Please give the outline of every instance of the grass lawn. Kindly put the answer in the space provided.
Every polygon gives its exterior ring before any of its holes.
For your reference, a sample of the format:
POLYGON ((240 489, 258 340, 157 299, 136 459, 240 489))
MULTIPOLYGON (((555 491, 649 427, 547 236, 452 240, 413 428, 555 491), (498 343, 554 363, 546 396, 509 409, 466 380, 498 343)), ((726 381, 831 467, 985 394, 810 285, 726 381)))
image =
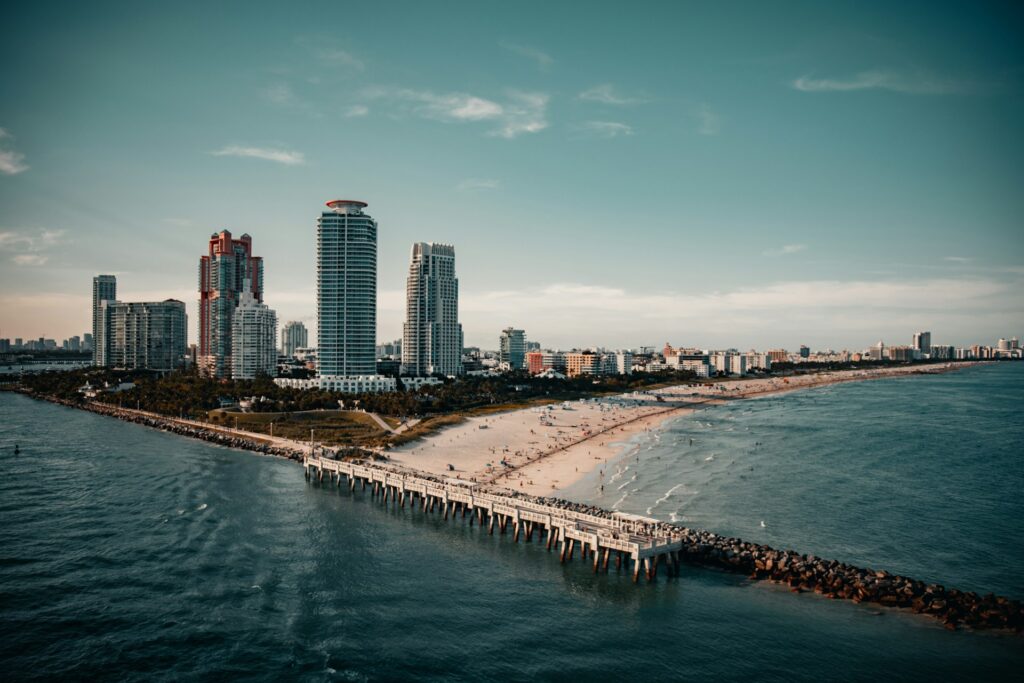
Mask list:
POLYGON ((284 413, 246 413, 217 409, 209 412, 209 420, 214 423, 255 432, 270 434, 272 423, 274 436, 309 442, 312 429, 314 442, 330 445, 345 446, 372 446, 384 444, 388 435, 367 413, 355 411, 327 410, 284 413))

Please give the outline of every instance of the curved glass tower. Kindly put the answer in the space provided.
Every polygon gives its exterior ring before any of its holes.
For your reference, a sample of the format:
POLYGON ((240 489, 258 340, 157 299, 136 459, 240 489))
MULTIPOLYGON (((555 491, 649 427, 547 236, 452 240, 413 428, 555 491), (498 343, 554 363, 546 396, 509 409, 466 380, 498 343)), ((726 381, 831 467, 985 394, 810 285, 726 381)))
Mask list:
POLYGON ((377 237, 377 223, 362 210, 368 205, 364 202, 351 200, 334 200, 327 202, 329 210, 322 213, 317 222, 317 301, 318 323, 318 374, 322 377, 347 377, 376 375, 375 341, 376 337, 377 237))

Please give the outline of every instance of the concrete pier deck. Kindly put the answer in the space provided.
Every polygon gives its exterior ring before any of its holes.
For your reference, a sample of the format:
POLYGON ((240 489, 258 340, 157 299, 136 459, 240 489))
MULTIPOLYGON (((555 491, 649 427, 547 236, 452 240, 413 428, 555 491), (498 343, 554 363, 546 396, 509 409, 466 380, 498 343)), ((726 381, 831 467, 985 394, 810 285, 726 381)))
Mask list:
POLYGON ((532 542, 535 534, 538 542, 544 542, 549 551, 557 550, 561 563, 571 560, 578 554, 585 561, 591 561, 595 572, 608 570, 613 557, 616 567, 631 570, 636 583, 643 577, 653 582, 662 566, 669 577, 678 576, 684 541, 683 533, 669 533, 656 520, 620 513, 610 513, 600 516, 485 490, 482 485, 457 479, 439 479, 426 475, 392 471, 376 466, 309 456, 303 459, 307 478, 347 485, 353 491, 358 484, 363 490, 368 488, 385 503, 402 507, 416 505, 426 513, 436 511, 446 518, 460 514, 492 533, 506 534, 511 531, 513 541, 532 542))

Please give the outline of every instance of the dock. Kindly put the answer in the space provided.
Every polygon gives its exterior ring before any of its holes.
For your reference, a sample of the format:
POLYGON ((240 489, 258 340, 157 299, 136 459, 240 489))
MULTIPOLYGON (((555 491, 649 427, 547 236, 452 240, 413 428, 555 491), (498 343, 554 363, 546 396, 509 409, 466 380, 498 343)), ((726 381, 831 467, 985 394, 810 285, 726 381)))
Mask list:
POLYGON ((383 504, 403 508, 407 505, 426 514, 437 512, 445 519, 467 518, 470 526, 477 524, 489 534, 510 535, 513 542, 543 542, 549 552, 557 551, 561 563, 573 560, 577 554, 583 562, 591 562, 594 572, 608 572, 613 557, 617 570, 632 571, 633 583, 638 583, 642 575, 649 582, 655 580, 661 567, 669 578, 679 575, 685 538, 683 533, 669 533, 656 520, 617 512, 590 514, 551 503, 545 503, 483 489, 483 485, 454 478, 442 479, 423 474, 393 471, 374 465, 307 456, 304 465, 307 479, 335 484, 339 487, 346 482, 350 491, 367 489, 383 504))

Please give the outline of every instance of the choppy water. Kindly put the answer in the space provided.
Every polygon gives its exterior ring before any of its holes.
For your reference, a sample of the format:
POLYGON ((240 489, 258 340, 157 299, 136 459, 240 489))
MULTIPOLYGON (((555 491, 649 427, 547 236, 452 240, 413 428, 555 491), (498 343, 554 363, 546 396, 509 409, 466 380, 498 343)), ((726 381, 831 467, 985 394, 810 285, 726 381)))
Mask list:
MULTIPOLYGON (((538 544, 524 545, 410 510, 384 510, 365 495, 307 484, 295 463, 236 452, 16 396, 0 393, 0 670, 5 678, 206 679, 240 676, 258 679, 355 680, 411 679, 502 680, 593 678, 811 680, 989 678, 1006 675, 1024 664, 1021 638, 983 633, 948 633, 930 619, 807 595, 713 571, 686 567, 680 580, 636 587, 625 577, 594 575, 580 563, 563 567, 538 544)), ((1010 402, 1020 405, 1024 368, 1000 366, 929 378, 853 384, 715 408, 676 422, 627 470, 619 483, 639 472, 638 480, 612 497, 585 481, 580 494, 618 507, 686 520, 726 533, 1022 598, 1021 577, 1021 423, 1010 402)))

